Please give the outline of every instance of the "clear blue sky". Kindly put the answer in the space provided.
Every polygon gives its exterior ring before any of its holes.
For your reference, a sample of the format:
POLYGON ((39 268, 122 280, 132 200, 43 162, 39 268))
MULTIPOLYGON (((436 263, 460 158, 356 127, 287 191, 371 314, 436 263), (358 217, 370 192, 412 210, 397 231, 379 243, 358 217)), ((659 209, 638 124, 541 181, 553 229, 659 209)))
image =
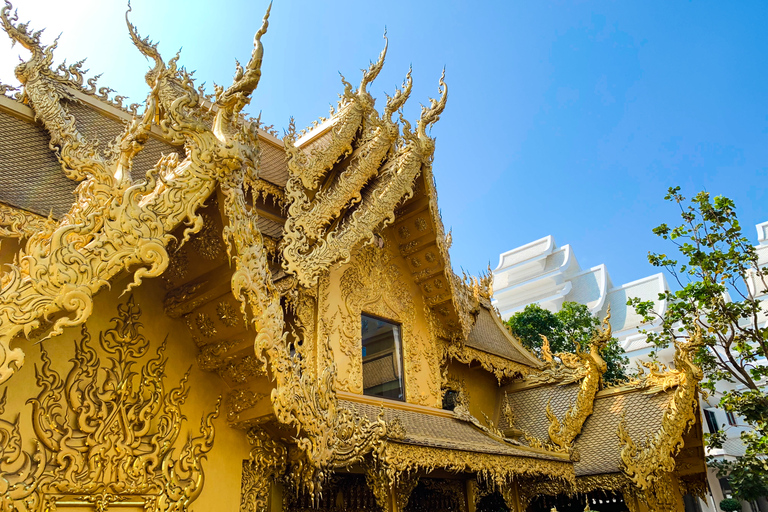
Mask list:
MULTIPOLYGON (((391 42, 386 66, 371 91, 383 101, 413 64, 415 86, 406 114, 416 119, 419 102, 436 93, 438 76, 445 64, 450 91, 448 107, 432 134, 437 137, 435 168, 444 224, 453 230, 452 264, 476 273, 490 262, 495 268, 499 253, 552 233, 559 244, 571 244, 583 268, 606 262, 615 285, 655 272, 646 261, 647 250, 665 250, 650 232, 659 222, 676 222, 677 211, 661 199, 669 186, 680 185, 687 197, 703 189, 735 199, 746 234, 755 239, 754 223, 768 220, 768 2, 512 2, 301 1, 276 0, 266 37, 262 80, 250 109, 283 131, 292 115, 302 127, 326 112, 341 90, 339 71, 355 84, 362 68, 379 54, 385 25, 391 42)), ((235 59, 248 60, 253 35, 267 5, 265 1, 169 2, 134 0, 132 18, 142 33, 158 41, 166 60, 183 46, 181 62, 201 80, 228 85, 235 59)), ((45 42, 63 32, 57 56, 73 61, 87 56, 90 70, 103 73, 101 83, 141 101, 147 93, 142 77, 148 65, 131 45, 124 27, 122 2, 16 1, 21 18, 36 28, 46 27, 45 42)), ((9 83, 18 54, 0 34, 0 79, 9 83)))

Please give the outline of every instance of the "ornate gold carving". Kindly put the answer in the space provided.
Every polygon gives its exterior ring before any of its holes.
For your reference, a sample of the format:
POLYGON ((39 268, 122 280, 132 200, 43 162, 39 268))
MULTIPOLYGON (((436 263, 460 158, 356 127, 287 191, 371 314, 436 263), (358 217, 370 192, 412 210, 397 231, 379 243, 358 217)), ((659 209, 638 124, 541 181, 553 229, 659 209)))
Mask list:
POLYGON ((448 390, 456 392, 456 404, 468 409, 470 402, 470 397, 464 379, 460 379, 449 375, 445 379, 442 388, 443 396, 448 390))
POLYGON ((396 510, 404 510, 408 502, 410 496, 413 490, 419 482, 419 478, 413 474, 392 474, 375 465, 370 465, 366 468, 365 475, 366 483, 373 493, 377 503, 382 510, 390 510, 390 495, 393 495, 396 503, 396 510))
POLYGON ((204 313, 199 313, 195 318, 195 323, 199 331, 204 337, 209 338, 214 337, 217 333, 217 331, 210 316, 204 313))
MULTIPOLYGON (((624 472, 643 493, 643 497, 653 512, 673 509, 676 500, 673 490, 672 473, 675 469, 675 457, 684 446, 683 436, 690 426, 694 424, 699 413, 698 402, 698 386, 703 374, 701 369, 694 362, 694 354, 703 343, 701 333, 698 329, 687 342, 675 342, 675 369, 670 379, 674 378, 679 382, 669 405, 664 413, 659 430, 639 446, 630 436, 627 430, 625 418, 619 426, 618 433, 622 448, 621 456, 624 472)), ((653 375, 651 383, 664 382, 668 379, 653 375)))
POLYGON ((483 479, 500 487, 512 484, 512 479, 524 476, 543 476, 556 480, 560 479, 570 482, 574 481, 573 467, 570 462, 538 459, 529 457, 521 457, 470 452, 389 442, 378 457, 386 471, 403 474, 407 472, 422 471, 430 472, 438 468, 457 473, 462 472, 478 473, 483 479))
POLYGON ((263 362, 253 355, 248 355, 241 358, 234 358, 228 361, 224 361, 224 365, 217 368, 217 373, 223 378, 236 384, 242 384, 252 378, 266 375, 266 369, 263 362))
POLYGON ((296 276, 300 284, 307 287, 314 285, 320 273, 335 263, 349 261, 351 251, 362 242, 371 243, 374 238, 374 230, 380 229, 393 222, 395 206, 413 195, 415 178, 426 168, 430 166, 434 150, 434 140, 427 135, 428 128, 439 119, 447 100, 447 87, 441 77, 440 101, 432 100, 429 108, 423 107, 415 132, 401 114, 402 131, 399 123, 392 121, 392 116, 407 100, 412 86, 410 70, 401 89, 388 99, 382 115, 373 108, 374 101, 365 88, 380 73, 386 53, 386 45, 378 60, 365 72, 360 86, 355 90, 346 82, 340 110, 332 118, 333 125, 328 145, 316 147, 310 154, 295 145, 297 137, 292 124, 284 140, 288 158, 289 179, 285 187, 289 213, 282 242, 283 267, 296 276))
POLYGON ((195 252, 207 260, 214 260, 222 254, 224 249, 221 237, 220 231, 215 223, 208 214, 202 214, 203 222, 203 228, 195 235, 191 239, 190 244, 195 252))
POLYGON ((270 485, 285 472, 287 461, 287 450, 284 445, 274 440, 263 430, 255 427, 248 430, 248 440, 252 447, 248 460, 243 461, 243 470, 240 512, 264 512, 268 511, 270 485))
POLYGON ((252 191, 254 201, 261 197, 266 201, 267 197, 271 198, 274 205, 278 206, 282 209, 284 209, 286 203, 285 190, 263 179, 260 178, 253 181, 251 185, 251 193, 252 191))
POLYGON ((6 33, 32 53, 31 58, 17 66, 15 73, 24 86, 25 98, 47 130, 67 177, 80 182, 74 205, 58 224, 32 235, 9 270, 0 278, 0 382, 6 381, 23 362, 23 351, 9 348, 13 339, 21 333, 27 334, 41 326, 41 318, 53 318, 50 336, 61 334, 63 327, 81 325, 92 313, 94 295, 122 271, 133 271, 133 280, 128 289, 139 285, 144 277, 157 277, 169 266, 167 247, 177 226, 186 221, 182 243, 204 227, 204 220, 197 212, 224 176, 243 173, 249 162, 257 161, 256 133, 237 123, 237 115, 258 83, 263 50, 260 39, 266 29, 266 22, 255 37, 253 54, 245 68, 240 67, 231 87, 217 90, 213 115, 201 109, 201 98, 186 70, 176 68, 177 56, 166 65, 155 46, 138 35, 134 26, 127 24, 135 46, 156 64, 146 77, 151 89, 143 115, 134 119, 104 153, 80 133, 63 100, 77 101, 67 87, 69 83, 50 69, 55 45, 42 47, 38 33, 32 33, 11 14, 8 1, 0 12, 0 20, 6 33), (186 156, 182 161, 176 152, 163 156, 142 182, 133 183, 130 178, 133 159, 145 143, 152 125, 155 121, 169 143, 185 145, 186 156), (213 128, 205 124, 213 116, 213 128))
POLYGON ((45 350, 41 351, 42 366, 36 370, 40 394, 29 402, 33 405, 32 424, 38 442, 36 454, 22 452, 17 421, 9 430, 10 422, 0 421, 0 442, 0 480, 12 483, 0 497, 4 510, 36 510, 43 503, 52 510, 59 500, 95 502, 101 510, 107 510, 112 503, 143 501, 146 511, 185 510, 201 493, 204 480, 202 464, 213 445, 214 431, 212 420, 218 416, 220 406, 202 419, 199 436, 188 439, 177 459, 174 449, 184 419, 180 408, 188 394, 186 373, 177 388, 165 391, 165 341, 160 345, 154 358, 149 360, 139 372, 132 369, 148 351, 150 342, 141 331, 139 308, 130 297, 127 303, 118 305, 118 316, 112 320, 114 326, 99 335, 100 350, 109 355, 110 367, 105 373, 96 351, 91 347, 91 337, 84 325, 81 338, 76 344, 72 367, 64 379, 52 367, 52 363, 45 350), (7 474, 11 464, 19 469, 7 474))
POLYGON ((506 379, 518 378, 529 374, 534 370, 530 367, 514 361, 469 347, 457 342, 453 342, 448 344, 445 350, 445 357, 447 361, 456 360, 467 365, 473 362, 477 362, 487 371, 493 374, 497 379, 499 383, 506 379))
POLYGON ((14 238, 23 239, 28 238, 38 232, 51 230, 55 223, 51 218, 47 218, 10 206, 0 203, 0 238, 14 238))
MULTIPOLYGON (((589 342, 589 352, 582 352, 580 346, 576 344, 576 354, 584 371, 585 375, 581 382, 575 403, 568 410, 562 420, 558 419, 551 409, 551 403, 547 404, 546 414, 550 423, 548 431, 550 441, 556 446, 563 450, 572 451, 575 439, 580 434, 585 421, 592 413, 595 396, 601 387, 602 377, 607 369, 607 364, 600 354, 611 338, 610 311, 610 306, 603 322, 604 328, 598 330, 589 342)), ((556 354, 562 359, 563 354, 556 354)), ((547 362, 552 365, 551 359, 547 362)))
POLYGON ((217 316, 222 323, 228 327, 235 327, 243 324, 243 316, 234 308, 230 302, 225 300, 218 303, 216 311, 217 316))
POLYGON ((435 406, 439 395, 439 360, 437 356, 436 339, 424 340, 415 329, 415 308, 409 290, 403 286, 404 277, 400 269, 393 260, 393 255, 385 248, 368 246, 359 250, 349 267, 342 275, 340 285, 345 311, 341 311, 339 332, 342 352, 350 359, 347 376, 339 376, 340 382, 353 392, 362 393, 361 316, 363 312, 389 319, 401 323, 404 352, 406 397, 409 402, 435 406), (419 375, 423 370, 424 362, 427 366, 429 390, 421 391, 418 385, 419 375))
POLYGON ((226 354, 236 346, 243 344, 243 339, 233 339, 207 344, 202 346, 197 357, 197 362, 200 369, 204 371, 214 371, 219 369, 223 366, 228 363, 231 358, 227 358, 226 354))
POLYGON ((231 422, 237 421, 239 418, 239 414, 243 411, 252 408, 262 400, 268 397, 268 394, 258 393, 248 389, 238 389, 233 391, 228 395, 227 400, 228 410, 227 419, 231 422))

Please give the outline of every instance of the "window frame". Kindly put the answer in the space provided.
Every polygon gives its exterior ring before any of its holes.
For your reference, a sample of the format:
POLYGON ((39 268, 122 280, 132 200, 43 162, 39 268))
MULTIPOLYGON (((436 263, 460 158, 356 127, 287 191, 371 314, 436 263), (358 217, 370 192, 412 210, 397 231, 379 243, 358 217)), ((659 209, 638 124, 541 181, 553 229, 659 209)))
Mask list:
POLYGON ((390 400, 398 402, 407 402, 407 393, 405 363, 405 354, 403 334, 403 325, 401 322, 362 310, 360 313, 360 336, 360 352, 361 362, 362 394, 373 398, 385 400, 390 400), (364 384, 364 376, 365 370, 363 362, 363 349, 365 348, 363 344, 363 333, 362 335, 364 317, 386 323, 396 327, 398 333, 395 339, 395 360, 400 373, 399 377, 401 389, 402 398, 395 398, 366 394, 364 384))

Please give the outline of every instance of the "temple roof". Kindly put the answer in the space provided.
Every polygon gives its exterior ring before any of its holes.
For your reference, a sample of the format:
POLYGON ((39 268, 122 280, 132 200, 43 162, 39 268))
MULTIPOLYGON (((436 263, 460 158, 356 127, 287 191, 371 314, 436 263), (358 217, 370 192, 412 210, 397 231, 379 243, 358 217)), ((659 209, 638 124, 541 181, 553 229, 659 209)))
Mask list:
MULTIPOLYGON (((73 193, 78 184, 64 175, 54 152, 49 149, 50 138, 43 127, 35 121, 33 110, 19 101, 0 95, 0 173, 3 177, 4 186, 0 188, 0 201, 13 206, 44 216, 51 214, 57 219, 69 211, 74 200, 73 193)), ((99 141, 102 151, 123 131, 125 122, 131 121, 131 115, 96 98, 72 89, 69 91, 82 101, 68 102, 67 107, 75 118, 78 130, 89 139, 99 141)), ((285 161, 285 154, 280 141, 270 134, 260 131, 261 163, 259 177, 279 187, 284 187, 288 177, 285 161)), ((153 131, 143 150, 133 159, 132 180, 139 180, 153 167, 163 153, 179 152, 183 157, 183 148, 168 143, 153 131)), ((272 237, 279 236, 275 225, 264 233, 272 237)))
MULTIPOLYGON (((404 436, 400 439, 389 439, 395 442, 446 449, 549 460, 563 461, 563 456, 550 452, 546 452, 522 446, 516 446, 507 441, 497 439, 468 421, 460 419, 448 411, 424 413, 413 410, 398 410, 384 407, 384 420, 389 424, 397 418, 404 428, 404 436)), ((339 405, 351 409, 355 409, 371 420, 376 420, 382 409, 381 406, 341 400, 339 405)))
POLYGON ((529 366, 540 367, 542 362, 524 348, 506 329, 497 315, 484 307, 480 307, 474 324, 466 341, 467 346, 473 348, 529 366))

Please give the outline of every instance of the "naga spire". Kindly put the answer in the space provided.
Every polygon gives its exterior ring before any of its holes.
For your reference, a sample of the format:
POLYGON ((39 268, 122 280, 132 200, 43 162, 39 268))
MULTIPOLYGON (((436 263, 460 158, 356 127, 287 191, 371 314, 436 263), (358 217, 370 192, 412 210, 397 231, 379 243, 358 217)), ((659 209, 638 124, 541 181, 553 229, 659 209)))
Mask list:
POLYGON ((261 38, 267 31, 269 23, 268 22, 272 4, 270 3, 263 18, 262 25, 255 35, 251 57, 244 68, 237 61, 237 70, 232 84, 225 90, 217 87, 216 96, 216 102, 222 113, 220 117, 230 117, 239 113, 250 101, 250 96, 257 86, 261 76, 261 68, 264 51, 261 38))
POLYGON ((133 11, 129 0, 127 9, 125 14, 125 18, 130 37, 133 43, 146 58, 152 59, 155 63, 154 68, 147 72, 145 76, 146 83, 151 87, 155 87, 155 82, 158 76, 165 68, 165 64, 159 52, 157 42, 152 42, 148 37, 142 38, 138 32, 136 26, 131 23, 129 19, 129 13, 133 11))
POLYGON ((427 129, 437 122, 445 108, 447 101, 448 88, 445 82, 445 67, 439 81, 439 86, 438 90, 440 94, 439 101, 429 97, 430 107, 426 107, 422 105, 420 119, 417 125, 417 133, 424 139, 428 138, 427 133, 427 129))
POLYGON ((289 178, 286 189, 289 206, 282 245, 284 268, 295 275, 303 286, 312 286, 320 274, 332 264, 348 261, 352 251, 362 243, 374 240, 374 230, 383 228, 394 220, 394 207, 412 196, 415 180, 432 159, 435 141, 425 133, 430 125, 437 121, 446 104, 447 88, 441 77, 441 100, 432 100, 429 108, 424 107, 415 134, 402 114, 402 108, 412 91, 412 70, 408 71, 402 86, 387 101, 381 115, 373 108, 374 100, 365 89, 381 71, 388 47, 385 33, 385 46, 378 59, 364 71, 360 86, 355 92, 342 76, 345 87, 343 98, 345 102, 324 126, 330 125, 330 142, 315 145, 315 137, 307 136, 297 142, 293 130, 284 138, 288 159, 289 178), (392 120, 394 112, 400 112, 400 123, 392 120))
POLYGON ((366 86, 374 81, 383 68, 388 48, 388 40, 386 31, 385 29, 383 37, 385 41, 385 44, 376 62, 371 62, 367 70, 363 70, 363 76, 357 93, 358 95, 367 94, 366 86))

